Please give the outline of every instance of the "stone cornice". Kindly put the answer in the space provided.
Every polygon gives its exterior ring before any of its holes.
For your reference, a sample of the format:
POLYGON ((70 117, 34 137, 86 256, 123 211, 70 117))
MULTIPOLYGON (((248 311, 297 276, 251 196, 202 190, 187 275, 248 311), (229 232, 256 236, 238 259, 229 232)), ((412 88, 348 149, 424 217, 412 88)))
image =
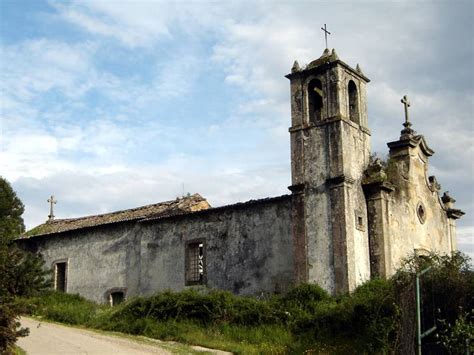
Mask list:
POLYGON ((305 68, 298 71, 295 71, 291 73, 286 75, 285 77, 291 80, 292 79, 299 76, 306 76, 310 73, 314 73, 323 72, 332 67, 339 65, 349 71, 353 75, 360 78, 368 84, 371 80, 360 72, 350 66, 341 60, 337 59, 332 61, 318 63, 314 64, 317 61, 314 61, 305 68))
POLYGON ((368 194, 373 194, 382 191, 389 193, 393 192, 395 190, 395 186, 391 183, 387 181, 375 181, 377 182, 372 182, 365 184, 362 185, 364 191, 368 194))
POLYGON ((297 184, 288 186, 288 189, 294 194, 300 194, 304 192, 306 184, 304 183, 299 183, 301 184, 297 184))
POLYGON ((337 115, 329 118, 323 121, 316 123, 317 124, 312 123, 308 124, 289 127, 288 131, 291 133, 301 131, 307 130, 318 127, 331 124, 337 122, 341 121, 352 126, 353 127, 360 130, 370 136, 371 132, 368 128, 353 122, 339 115, 337 115))
POLYGON ((433 155, 434 151, 430 148, 428 146, 425 139, 422 135, 410 136, 402 137, 399 140, 387 143, 387 145, 391 150, 396 149, 403 148, 407 147, 412 148, 419 146, 423 153, 428 157, 433 155))
POLYGON ((458 219, 462 217, 462 216, 466 214, 461 210, 459 209, 455 209, 449 208, 446 210, 448 218, 454 219, 458 219))
POLYGON ((335 177, 329 178, 326 181, 326 182, 330 187, 331 188, 336 188, 341 186, 345 184, 347 184, 351 185, 355 183, 355 179, 354 179, 351 177, 344 175, 340 175, 335 177))

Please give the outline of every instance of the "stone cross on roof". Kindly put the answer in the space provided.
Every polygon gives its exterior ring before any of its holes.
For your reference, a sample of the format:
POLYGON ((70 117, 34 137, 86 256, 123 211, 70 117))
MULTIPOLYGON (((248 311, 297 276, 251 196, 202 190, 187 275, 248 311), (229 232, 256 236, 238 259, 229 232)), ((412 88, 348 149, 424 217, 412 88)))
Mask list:
POLYGON ((411 127, 412 125, 409 120, 408 107, 410 107, 410 103, 408 100, 408 99, 407 95, 404 95, 400 102, 404 104, 405 116, 405 121, 403 124, 404 128, 405 127, 401 132, 402 136, 408 136, 414 134, 415 132, 411 127))
POLYGON ((50 214, 48 216, 48 220, 50 221, 54 220, 54 216, 55 217, 53 213, 53 205, 57 203, 57 200, 55 200, 53 195, 51 195, 51 196, 47 201, 49 204, 50 202, 50 214))
POLYGON ((326 24, 324 24, 324 28, 322 27, 321 26, 321 30, 323 30, 325 34, 325 38, 326 48, 328 48, 328 44, 327 37, 328 33, 329 35, 331 34, 328 30, 327 32, 326 24))

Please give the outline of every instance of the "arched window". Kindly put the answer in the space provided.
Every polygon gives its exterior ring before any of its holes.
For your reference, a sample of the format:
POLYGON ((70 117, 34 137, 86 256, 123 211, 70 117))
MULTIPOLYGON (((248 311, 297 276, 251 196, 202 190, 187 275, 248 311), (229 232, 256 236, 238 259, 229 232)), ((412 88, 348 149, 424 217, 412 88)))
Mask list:
POLYGON ((310 123, 314 123, 318 122, 322 120, 323 98, 322 83, 317 79, 312 79, 308 85, 308 93, 309 113, 309 117, 310 123))
POLYGON ((360 123, 359 115, 358 98, 357 87, 354 81, 350 80, 348 85, 349 105, 349 116, 350 120, 358 124, 360 123))

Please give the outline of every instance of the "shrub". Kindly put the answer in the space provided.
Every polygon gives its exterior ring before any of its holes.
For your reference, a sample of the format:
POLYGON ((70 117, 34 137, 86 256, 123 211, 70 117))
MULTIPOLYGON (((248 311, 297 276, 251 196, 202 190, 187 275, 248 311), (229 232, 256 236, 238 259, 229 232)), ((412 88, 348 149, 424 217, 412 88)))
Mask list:
POLYGON ((21 305, 27 314, 59 322, 76 325, 85 325, 92 321, 98 311, 101 307, 94 303, 85 299, 77 294, 70 294, 54 291, 45 291, 42 293, 28 298, 24 298, 16 303, 21 305))
POLYGON ((322 341, 329 338, 350 337, 357 339, 359 344, 359 350, 371 353, 388 350, 395 333, 397 321, 397 308, 395 304, 391 285, 388 281, 380 279, 374 279, 360 286, 351 294, 342 295, 338 298, 328 298, 315 304, 314 313, 310 316, 306 315, 295 322, 294 333, 302 333, 322 341))
POLYGON ((434 268, 424 276, 424 286, 430 285, 430 292, 425 292, 423 301, 428 310, 432 307, 432 296, 440 308, 438 326, 440 340, 454 349, 456 342, 472 330, 472 315, 466 315, 460 306, 466 310, 472 309, 473 276, 466 257, 459 253, 450 257, 434 256, 425 260, 409 258, 397 274, 389 280, 373 279, 360 286, 350 294, 331 297, 317 285, 305 284, 297 286, 284 295, 262 300, 251 297, 240 297, 224 291, 200 289, 159 293, 149 297, 135 297, 115 307, 99 306, 76 295, 52 292, 28 298, 25 303, 30 303, 29 313, 54 320, 74 324, 82 324, 101 329, 149 336, 162 339, 198 343, 209 346, 225 348, 237 352, 277 353, 284 351, 299 353, 310 351, 329 353, 412 353, 415 337, 414 278, 416 272, 430 265, 434 268))
POLYGON ((131 300, 124 305, 112 315, 112 319, 120 319, 124 318, 133 320, 139 318, 151 318, 159 321, 176 320, 174 321, 189 320, 205 324, 211 324, 217 322, 224 322, 251 326, 277 322, 279 318, 277 310, 273 310, 268 301, 260 301, 250 297, 237 297, 228 292, 224 291, 213 290, 206 293, 200 293, 195 290, 187 290, 180 292, 172 292, 168 291, 144 298, 140 297, 131 300))
MULTIPOLYGON (((461 316, 464 310, 471 310, 474 306, 474 274, 471 268, 469 257, 459 252, 449 255, 432 254, 421 257, 413 255, 405 259, 401 267, 391 279, 400 308, 404 314, 398 342, 395 346, 405 352, 412 351, 414 344, 415 315, 416 310, 414 285, 416 273, 431 266, 430 271, 424 274, 421 279, 422 302, 422 322, 426 327, 437 326, 437 331, 422 341, 434 349, 437 342, 437 337, 441 334, 447 335, 450 331, 447 326, 455 323, 461 316)), ((443 351, 438 346, 437 351, 443 351)))

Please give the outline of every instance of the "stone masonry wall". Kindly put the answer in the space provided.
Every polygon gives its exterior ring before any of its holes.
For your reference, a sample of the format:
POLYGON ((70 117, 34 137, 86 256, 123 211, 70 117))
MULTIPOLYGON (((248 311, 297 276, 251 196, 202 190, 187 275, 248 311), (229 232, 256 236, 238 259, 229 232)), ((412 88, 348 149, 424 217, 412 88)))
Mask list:
POLYGON ((107 303, 107 291, 115 288, 126 289, 126 297, 138 295, 148 295, 158 291, 169 290, 179 291, 185 288, 185 242, 192 240, 204 240, 207 287, 229 290, 237 294, 253 295, 286 291, 293 283, 293 253, 291 236, 290 212, 291 196, 286 196, 265 201, 236 207, 217 208, 205 212, 170 218, 161 219, 145 223, 129 222, 28 239, 19 243, 39 252, 44 256, 48 269, 57 261, 68 260, 67 293, 77 293, 96 302, 107 303))
POLYGON ((228 290, 240 295, 258 295, 262 293, 285 292, 293 282, 293 250, 291 236, 290 211, 291 197, 286 197, 278 201, 262 203, 244 208, 216 209, 177 219, 164 220, 158 223, 144 223, 141 232, 141 293, 148 294, 165 289, 180 290, 185 288, 185 246, 187 241, 199 240, 204 241, 207 287, 228 290))

